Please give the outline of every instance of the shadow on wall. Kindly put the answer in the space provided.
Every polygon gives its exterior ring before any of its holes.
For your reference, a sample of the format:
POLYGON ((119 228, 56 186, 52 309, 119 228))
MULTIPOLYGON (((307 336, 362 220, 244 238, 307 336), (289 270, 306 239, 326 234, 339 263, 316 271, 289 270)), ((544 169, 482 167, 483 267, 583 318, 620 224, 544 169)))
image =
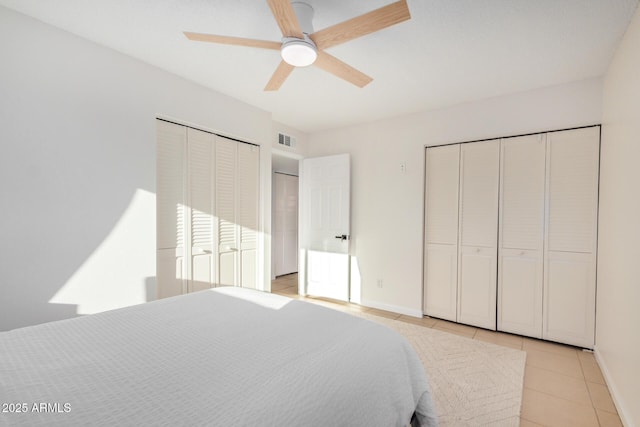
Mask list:
MULTIPOLYGON (((39 203, 37 197, 54 195, 38 193, 32 186, 47 187, 45 178, 39 174, 38 178, 22 184, 21 189, 26 195, 22 207, 9 214, 3 213, 4 218, 13 217, 1 224, 0 269, 2 276, 0 307, 0 330, 8 330, 29 325, 68 318, 101 310, 86 305, 87 301, 94 300, 113 308, 124 305, 115 301, 114 289, 123 269, 127 269, 128 259, 114 255, 114 250, 99 254, 109 239, 130 202, 130 194, 117 194, 112 187, 103 191, 91 191, 85 180, 73 189, 72 180, 60 192, 61 200, 49 203, 45 214, 34 207, 39 203), (88 188, 82 195, 82 187, 88 188)), ((87 179, 100 185, 98 174, 87 179)), ((50 186, 46 190, 56 192, 58 186, 50 186)), ((112 175, 107 173, 103 178, 106 182, 112 175)))
MULTIPOLYGON (((111 251, 110 258, 103 260, 99 275, 90 274, 92 256, 108 239, 136 198, 140 188, 154 189, 155 185, 155 124, 152 116, 146 126, 117 126, 107 131, 98 111, 89 126, 80 126, 65 117, 60 117, 53 106, 48 107, 49 119, 40 121, 37 126, 22 123, 28 115, 17 111, 14 117, 8 117, 0 132, 0 141, 11 141, 10 150, 0 157, 0 198, 3 204, 0 225, 0 331, 87 314, 92 311, 81 309, 81 302, 68 297, 53 301, 61 290, 75 278, 76 290, 95 299, 103 299, 110 291, 110 286, 121 278, 123 270, 136 270, 127 255, 135 252, 155 265, 155 195, 144 190, 144 204, 135 208, 132 215, 147 222, 142 231, 130 227, 119 230, 128 239, 128 247, 111 251), (99 285, 103 291, 95 292, 99 285)), ((141 293, 145 283, 138 283, 141 293)), ((138 281, 152 274, 146 273, 138 281)))

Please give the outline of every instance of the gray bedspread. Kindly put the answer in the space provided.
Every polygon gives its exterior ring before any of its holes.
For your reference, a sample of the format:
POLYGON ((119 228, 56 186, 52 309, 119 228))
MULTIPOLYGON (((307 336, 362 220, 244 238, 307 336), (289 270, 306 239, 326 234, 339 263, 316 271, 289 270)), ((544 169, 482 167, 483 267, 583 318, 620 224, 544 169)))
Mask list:
POLYGON ((244 426, 407 426, 415 411, 417 425, 435 425, 436 419, 423 366, 412 348, 402 336, 384 326, 323 307, 274 295, 237 288, 218 288, 103 313, 0 333, 0 425, 87 426, 91 425, 244 426))

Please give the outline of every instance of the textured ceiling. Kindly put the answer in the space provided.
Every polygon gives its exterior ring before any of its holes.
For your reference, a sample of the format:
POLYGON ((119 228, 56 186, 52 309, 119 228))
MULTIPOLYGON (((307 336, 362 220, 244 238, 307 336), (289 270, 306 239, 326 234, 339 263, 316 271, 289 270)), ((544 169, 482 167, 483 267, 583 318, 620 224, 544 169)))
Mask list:
MULTIPOLYGON (((152 64, 205 86, 271 112, 275 120, 306 132, 311 132, 348 125, 599 76, 603 74, 638 4, 638 0, 408 0, 411 20, 332 48, 328 52, 374 78, 372 83, 361 90, 315 67, 296 69, 278 92, 262 92, 280 59, 277 51, 194 42, 185 39, 182 30, 278 41, 281 35, 265 0, 0 0, 0 4, 152 64)), ((395 0, 306 0, 315 8, 314 29, 318 30, 388 4, 395 0)))

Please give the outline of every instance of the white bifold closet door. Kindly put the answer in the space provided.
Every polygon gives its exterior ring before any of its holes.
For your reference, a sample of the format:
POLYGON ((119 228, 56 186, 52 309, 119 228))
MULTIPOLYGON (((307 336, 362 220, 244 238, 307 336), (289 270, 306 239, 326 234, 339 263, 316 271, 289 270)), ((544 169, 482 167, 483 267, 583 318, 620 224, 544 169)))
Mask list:
POLYGON ((186 166, 187 128, 162 121, 157 121, 157 178, 156 187, 157 235, 156 239, 157 247, 157 289, 158 299, 182 294, 187 290, 185 234, 186 196, 186 179, 185 172, 186 166))
POLYGON ((599 126, 439 147, 429 147, 426 152, 424 312, 428 315, 489 329, 494 329, 589 348, 594 346, 596 274, 597 219, 599 166, 599 126))
POLYGON ((239 186, 237 223, 240 243, 239 252, 240 262, 238 266, 240 285, 245 288, 257 289, 258 258, 259 198, 259 150, 257 146, 244 143, 237 143, 238 149, 238 166, 237 177, 239 186))
POLYGON ((494 330, 496 329, 496 285, 499 169, 499 140, 462 144, 460 158, 460 175, 458 253, 458 322, 494 330))
POLYGON ((186 222, 186 232, 189 236, 187 248, 187 253, 186 274, 188 278, 188 293, 210 288, 215 284, 216 280, 214 237, 214 203, 213 190, 214 171, 215 135, 187 127, 188 154, 187 159, 188 180, 187 185, 189 201, 188 206, 189 221, 186 222))
POLYGON ((545 239, 543 338, 593 349, 595 322, 596 264, 598 186, 599 164, 599 127, 548 133, 547 148, 547 192, 548 220, 545 239))
POLYGON ((158 139, 157 146, 157 275, 158 297, 162 298, 205 289, 222 284, 255 288, 257 284, 259 208, 259 147, 231 140, 210 133, 159 120, 157 124, 158 139))
POLYGON ((458 217, 459 164, 460 152, 460 144, 446 146, 428 148, 425 152, 426 171, 425 180, 426 193, 425 198, 425 215, 424 282, 424 311, 427 315, 457 322, 458 217))
POLYGON ((498 276, 498 330, 539 338, 542 337, 543 265, 545 210, 545 170, 546 136, 542 134, 502 139, 501 143, 499 241, 498 276))
POLYGON ((216 142, 216 167, 215 184, 218 251, 219 284, 252 288, 256 288, 257 268, 257 256, 259 181, 259 152, 258 147, 219 137, 216 142))

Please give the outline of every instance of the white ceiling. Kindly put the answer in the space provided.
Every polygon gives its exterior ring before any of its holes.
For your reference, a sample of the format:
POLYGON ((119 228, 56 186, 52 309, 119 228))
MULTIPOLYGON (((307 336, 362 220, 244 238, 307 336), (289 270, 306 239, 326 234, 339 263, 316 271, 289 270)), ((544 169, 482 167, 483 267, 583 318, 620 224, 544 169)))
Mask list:
MULTIPOLYGON (((262 92, 280 59, 277 51, 195 42, 185 39, 182 30, 278 41, 281 35, 265 0, 0 0, 0 4, 157 66, 205 86, 271 112, 275 120, 306 132, 311 132, 374 120, 603 75, 638 4, 638 0, 407 0, 413 19, 327 50, 333 55, 373 77, 374 81, 362 90, 314 67, 296 69, 278 92, 262 92)), ((318 30, 388 4, 395 0, 306 0, 315 8, 314 29, 318 30)))

